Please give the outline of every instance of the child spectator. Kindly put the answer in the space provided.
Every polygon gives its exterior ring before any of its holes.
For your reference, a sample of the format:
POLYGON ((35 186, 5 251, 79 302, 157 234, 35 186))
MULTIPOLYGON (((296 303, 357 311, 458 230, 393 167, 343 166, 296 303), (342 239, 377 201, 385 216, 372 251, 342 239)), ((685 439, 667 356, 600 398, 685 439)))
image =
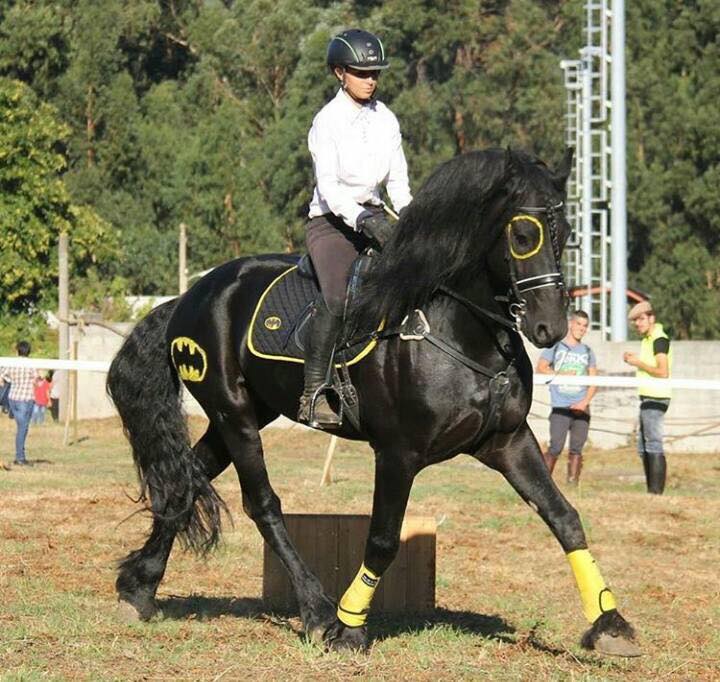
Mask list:
POLYGON ((45 374, 41 372, 35 380, 34 387, 34 404, 32 418, 32 424, 43 424, 46 410, 50 403, 50 392, 51 386, 45 374))

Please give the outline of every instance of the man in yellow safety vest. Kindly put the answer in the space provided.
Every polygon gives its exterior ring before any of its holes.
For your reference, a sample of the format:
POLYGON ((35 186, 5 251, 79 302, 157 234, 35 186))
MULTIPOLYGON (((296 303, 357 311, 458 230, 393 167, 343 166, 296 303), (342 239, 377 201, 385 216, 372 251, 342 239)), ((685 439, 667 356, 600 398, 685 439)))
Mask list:
POLYGON ((661 324, 657 322, 653 309, 649 301, 642 301, 630 309, 629 318, 642 338, 639 356, 630 352, 624 353, 623 360, 636 368, 636 377, 642 381, 638 389, 640 401, 640 410, 638 440, 638 451, 643 460, 648 493, 661 495, 664 491, 666 476, 666 462, 663 445, 663 420, 670 403, 671 389, 653 382, 652 378, 670 378, 672 362, 672 351, 669 338, 661 324))

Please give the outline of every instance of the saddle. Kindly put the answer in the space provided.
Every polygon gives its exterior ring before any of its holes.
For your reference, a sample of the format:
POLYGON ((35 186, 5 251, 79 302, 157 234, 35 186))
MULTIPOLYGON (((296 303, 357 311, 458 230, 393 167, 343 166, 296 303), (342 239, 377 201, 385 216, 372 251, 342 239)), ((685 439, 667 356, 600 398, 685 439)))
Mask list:
MULTIPOLYGON (((268 286, 259 299, 252 318, 247 342, 248 348, 253 355, 264 359, 282 362, 304 363, 305 342, 307 337, 307 324, 310 318, 313 304, 321 291, 310 256, 304 254, 297 262, 282 273, 268 286)), ((343 330, 333 361, 332 380, 333 388, 340 400, 340 407, 354 427, 359 428, 359 408, 357 394, 352 384, 347 368, 370 354, 377 344, 377 339, 364 336, 356 341, 342 342, 348 335, 348 330, 343 330)), ((346 296, 346 309, 358 292, 363 276, 371 266, 372 256, 364 254, 357 258, 351 269, 346 296)))

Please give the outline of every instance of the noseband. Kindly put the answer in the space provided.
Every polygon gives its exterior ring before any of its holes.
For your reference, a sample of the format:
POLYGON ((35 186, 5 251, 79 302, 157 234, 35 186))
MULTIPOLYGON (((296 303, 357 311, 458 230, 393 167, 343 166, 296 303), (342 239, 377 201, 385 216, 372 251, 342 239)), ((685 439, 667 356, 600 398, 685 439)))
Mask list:
POLYGON ((540 236, 538 246, 527 254, 518 254, 513 250, 509 237, 506 241, 506 260, 508 264, 511 285, 507 297, 496 297, 500 301, 507 302, 510 315, 513 319, 517 331, 521 331, 522 321, 527 309, 527 304, 524 294, 531 291, 551 286, 560 289, 566 293, 564 280, 561 269, 561 260, 556 211, 563 208, 563 201, 554 205, 550 204, 542 207, 518 207, 518 212, 510 221, 507 226, 509 236, 513 221, 521 219, 528 220, 538 226, 540 236), (527 259, 540 252, 543 242, 543 224, 536 216, 540 214, 547 214, 547 225, 555 262, 555 270, 535 276, 517 279, 514 261, 527 259))

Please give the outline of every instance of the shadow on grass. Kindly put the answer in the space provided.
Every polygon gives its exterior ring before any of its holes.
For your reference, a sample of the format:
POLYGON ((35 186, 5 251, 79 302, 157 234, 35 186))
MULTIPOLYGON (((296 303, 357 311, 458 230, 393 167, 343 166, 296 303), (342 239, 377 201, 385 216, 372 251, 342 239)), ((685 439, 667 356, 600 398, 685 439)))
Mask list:
MULTIPOLYGON (((369 620, 369 633, 371 641, 379 642, 398 637, 404 634, 417 634, 435 629, 449 628, 459 635, 475 636, 551 656, 571 659, 577 663, 595 668, 622 668, 621 659, 610 661, 591 652, 579 653, 545 643, 537 631, 539 624, 523 634, 500 616, 438 608, 430 613, 418 614, 373 614, 369 620)), ((210 620, 225 616, 270 622, 278 627, 293 631, 301 638, 305 636, 297 627, 297 610, 280 610, 268 608, 260 598, 208 597, 197 595, 184 596, 172 595, 156 601, 165 619, 180 620, 210 620)))
POLYGON ((261 599, 251 598, 216 597, 207 597, 199 595, 191 595, 187 597, 172 595, 166 598, 157 599, 157 604, 165 619, 180 620, 188 619, 209 620, 224 616, 233 616, 239 618, 257 619, 268 612, 261 599))
MULTIPOLYGON (((369 626, 371 639, 379 641, 400 636, 406 633, 417 633, 439 627, 449 627, 461 634, 472 635, 508 643, 515 643, 515 628, 498 616, 491 616, 464 611, 453 611, 445 609, 436 609, 432 612, 424 614, 379 614, 371 616, 369 626)), ((252 619, 264 619, 285 628, 289 626, 289 619, 298 617, 297 610, 281 610, 269 608, 260 598, 209 597, 198 595, 183 596, 173 595, 157 600, 157 604, 165 619, 180 620, 190 619, 203 620, 210 620, 224 616, 252 619)))
POLYGON ((379 641, 409 633, 416 633, 440 627, 448 627, 460 634, 480 636, 487 639, 510 643, 514 642, 515 628, 502 618, 498 616, 480 614, 467 611, 456 611, 440 608, 436 608, 433 612, 421 614, 378 614, 370 617, 370 631, 373 639, 379 641))

